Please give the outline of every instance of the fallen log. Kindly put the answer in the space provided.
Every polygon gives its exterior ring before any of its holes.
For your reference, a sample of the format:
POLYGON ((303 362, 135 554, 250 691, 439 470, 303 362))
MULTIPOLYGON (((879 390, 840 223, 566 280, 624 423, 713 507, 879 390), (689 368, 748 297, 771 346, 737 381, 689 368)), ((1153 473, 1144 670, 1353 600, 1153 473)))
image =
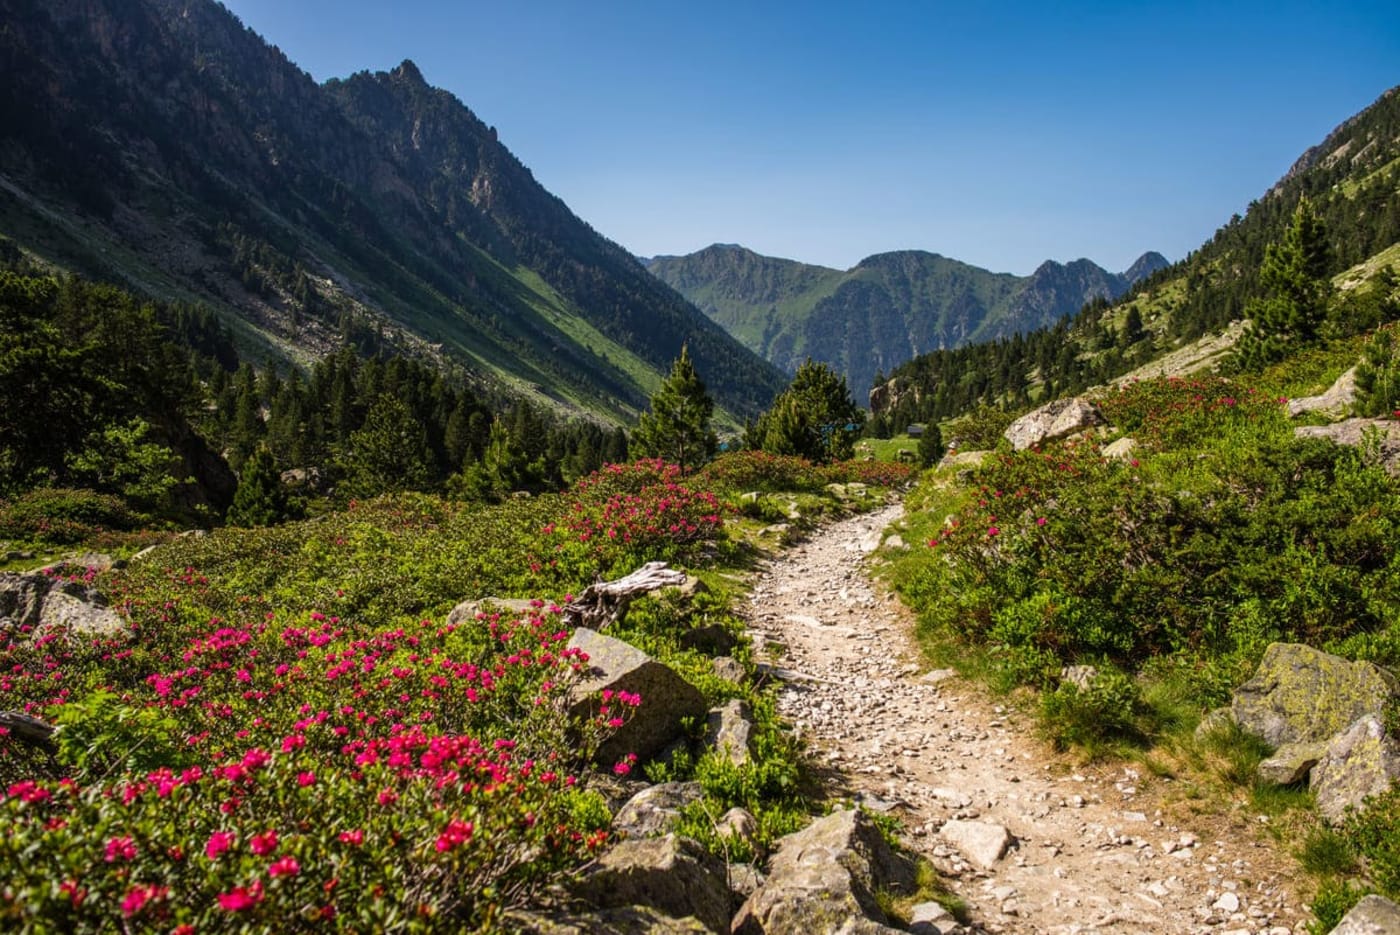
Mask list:
POLYGON ((592 584, 563 610, 563 621, 571 627, 585 627, 598 631, 621 618, 632 601, 639 596, 665 587, 678 587, 686 582, 685 572, 669 568, 666 562, 653 561, 617 580, 592 584))
POLYGON ((0 714, 0 727, 7 735, 27 744, 49 750, 54 748, 53 734, 58 730, 55 725, 23 713, 3 710, 0 714))

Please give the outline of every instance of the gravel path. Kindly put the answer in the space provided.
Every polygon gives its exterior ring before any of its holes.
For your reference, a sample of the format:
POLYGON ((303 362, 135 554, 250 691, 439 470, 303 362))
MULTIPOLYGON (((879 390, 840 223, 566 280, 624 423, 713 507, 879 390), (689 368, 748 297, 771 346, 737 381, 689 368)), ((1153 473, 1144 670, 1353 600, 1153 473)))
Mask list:
POLYGON ((970 908, 971 924, 963 931, 1059 935, 1086 932, 1285 934, 1304 931, 1308 914, 1295 895, 1290 863, 1274 852, 1254 815, 1189 815, 1168 780, 1151 780, 1122 765, 1075 769, 1036 740, 1029 719, 989 700, 984 691, 945 671, 929 671, 913 645, 911 612, 870 582, 863 561, 878 546, 882 530, 902 516, 902 505, 892 507, 830 525, 781 553, 758 571, 747 612, 755 641, 787 675, 779 697, 781 711, 805 740, 819 768, 826 772, 831 794, 855 798, 902 819, 909 844, 931 860, 970 908))

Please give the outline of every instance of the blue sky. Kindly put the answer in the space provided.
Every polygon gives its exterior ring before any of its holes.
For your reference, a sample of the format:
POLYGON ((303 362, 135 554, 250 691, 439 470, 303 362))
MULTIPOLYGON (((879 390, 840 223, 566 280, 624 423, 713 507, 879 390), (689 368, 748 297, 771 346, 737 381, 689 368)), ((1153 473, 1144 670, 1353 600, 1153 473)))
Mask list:
POLYGON ((1178 260, 1266 190, 1306 148, 1400 80, 1400 3, 1122 3, 760 2, 660 3, 548 0, 397 0, 224 0, 229 9, 319 80, 416 61, 428 82, 454 92, 554 192, 595 228, 637 254, 686 253, 715 242, 738 242, 761 252, 844 268, 875 252, 911 248, 934 251, 999 271, 1026 274, 1043 260, 1086 257, 1119 270, 1149 248, 1178 260))

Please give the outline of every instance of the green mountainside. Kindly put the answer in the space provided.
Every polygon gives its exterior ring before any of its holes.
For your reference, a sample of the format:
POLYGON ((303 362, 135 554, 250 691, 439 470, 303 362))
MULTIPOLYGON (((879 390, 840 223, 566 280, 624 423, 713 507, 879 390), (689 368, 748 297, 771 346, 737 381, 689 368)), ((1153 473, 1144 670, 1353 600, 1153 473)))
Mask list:
POLYGON ((690 300, 742 342, 785 370, 792 371, 808 356, 829 364, 845 375, 852 391, 862 398, 876 376, 925 351, 1036 330, 1079 310, 1088 300, 1117 298, 1136 282, 1168 264, 1159 253, 1146 253, 1122 274, 1110 273, 1084 258, 1065 265, 1048 260, 1029 277, 995 273, 935 254, 919 251, 900 251, 871 256, 847 272, 764 256, 739 246, 718 244, 686 256, 661 256, 645 261, 649 270, 690 300))
POLYGON ((345 344, 402 352, 469 375, 479 388, 543 402, 558 410, 630 421, 685 343, 721 407, 735 420, 758 412, 782 385, 780 372, 743 348, 545 190, 484 124, 452 95, 430 87, 410 61, 388 73, 363 73, 320 85, 213 0, 0 0, 0 66, 7 78, 0 88, 0 231, 43 264, 130 288, 158 299, 207 304, 233 329, 242 349, 264 360, 310 362, 345 344))
POLYGON ((1209 241, 1178 263, 1149 274, 1114 303, 1092 302, 1069 321, 1036 333, 923 354, 895 368, 872 396, 874 412, 892 426, 948 418, 978 405, 1014 408, 1106 382, 1248 317, 1248 303, 1267 297, 1260 273, 1268 246, 1281 240, 1300 199, 1307 198, 1326 232, 1329 274, 1339 290, 1330 307, 1327 338, 1354 336, 1379 325, 1389 289, 1370 285, 1400 260, 1400 88, 1393 88, 1301 156, 1285 176, 1241 215, 1235 214, 1209 241))

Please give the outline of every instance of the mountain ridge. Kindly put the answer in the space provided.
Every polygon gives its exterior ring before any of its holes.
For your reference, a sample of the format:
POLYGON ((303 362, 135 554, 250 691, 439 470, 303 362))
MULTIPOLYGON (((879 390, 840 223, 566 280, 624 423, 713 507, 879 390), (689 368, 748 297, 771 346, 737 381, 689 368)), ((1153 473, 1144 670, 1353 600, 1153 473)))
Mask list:
POLYGON ((874 254, 845 270, 767 256, 734 244, 714 244, 689 255, 648 257, 645 266, 756 352, 790 373, 808 356, 836 367, 859 399, 879 375, 924 351, 1000 337, 1045 326, 1097 299, 1114 299, 1142 279, 1169 264, 1158 252, 1145 252, 1125 272, 1114 274, 1083 258, 1065 263, 1047 260, 1028 276, 992 272, 934 252, 910 249, 874 254))
POLYGON ((685 342, 719 402, 736 420, 762 409, 782 385, 778 372, 746 350, 550 194, 463 102, 428 83, 412 60, 388 72, 364 72, 319 84, 225 9, 207 0, 0 1, 9 28, 0 39, 0 63, 16 78, 0 94, 9 140, 0 152, 0 231, 52 266, 128 285, 157 298, 206 303, 234 327, 243 345, 268 361, 306 361, 349 342, 426 357, 502 392, 622 423, 637 414, 685 342))

